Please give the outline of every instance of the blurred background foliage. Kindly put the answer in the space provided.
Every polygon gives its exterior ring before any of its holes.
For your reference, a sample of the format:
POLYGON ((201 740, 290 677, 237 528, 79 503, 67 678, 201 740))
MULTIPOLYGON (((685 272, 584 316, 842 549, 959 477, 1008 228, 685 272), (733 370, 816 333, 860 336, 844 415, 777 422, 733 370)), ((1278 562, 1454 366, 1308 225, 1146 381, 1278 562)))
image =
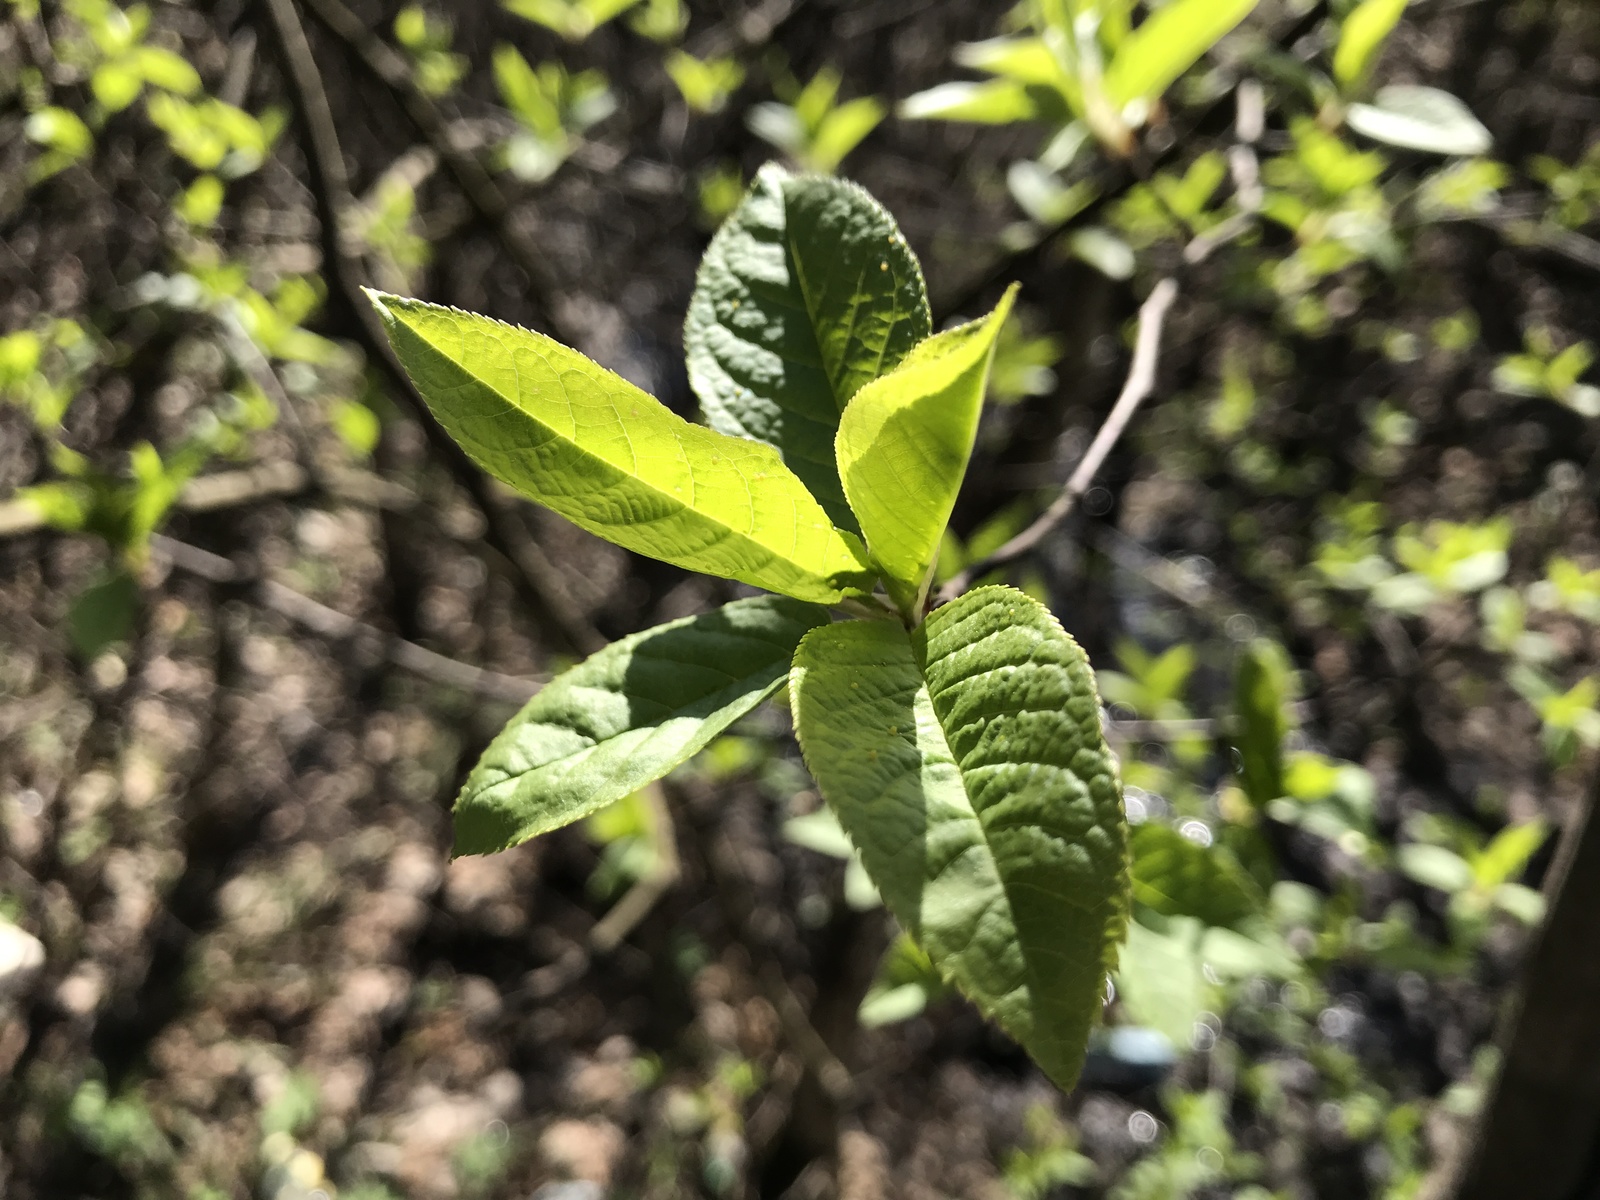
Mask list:
POLYGON ((0 40, 0 1194, 36 1198, 830 1197, 1443 1198, 1495 1070, 1492 1033, 1530 939, 1557 838, 1581 813, 1600 749, 1600 599, 1595 278, 1600 269, 1600 13, 1580 0, 1032 0, 1007 9, 940 0, 516 0, 451 5, 370 0, 6 0, 0 40), (1158 387, 1070 521, 997 573, 1050 604, 1096 663, 1132 821, 1135 915, 1082 1086, 1064 1097, 942 985, 919 949, 893 929, 841 830, 810 790, 782 710, 762 712, 667 780, 580 825, 503 855, 446 862, 448 799, 487 738, 543 677, 608 640, 732 597, 727 587, 624 555, 487 484, 418 408, 375 335, 359 286, 408 291, 545 330, 691 414, 679 328, 705 241, 767 158, 859 179, 894 212, 923 260, 938 321, 976 315, 1020 279, 971 475, 941 552, 943 578, 981 564, 1056 496, 1124 380, 1138 300, 1163 278, 1182 286, 1162 340, 1158 387))

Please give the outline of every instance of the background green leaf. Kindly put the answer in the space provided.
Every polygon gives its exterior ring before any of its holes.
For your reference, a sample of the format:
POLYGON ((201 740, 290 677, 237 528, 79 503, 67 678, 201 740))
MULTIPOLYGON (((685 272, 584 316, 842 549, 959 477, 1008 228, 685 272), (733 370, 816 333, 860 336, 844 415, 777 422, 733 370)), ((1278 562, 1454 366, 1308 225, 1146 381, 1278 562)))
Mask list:
POLYGON ((1409 0, 1363 0, 1342 23, 1332 66, 1335 79, 1343 88, 1357 85, 1364 79, 1382 46, 1403 15, 1409 0))
POLYGON ((942 973, 1016 1038, 1059 1085, 1069 1088, 1078 1074, 1089 1029, 1100 1012, 1105 978, 1124 928, 1127 881, 1121 795, 1114 762, 1102 738, 1093 676, 1081 651, 1044 607, 1008 587, 978 589, 937 611, 911 636, 892 622, 851 622, 815 630, 800 644, 791 683, 797 730, 808 763, 889 907, 942 973))
POLYGON ((1235 676, 1236 748, 1239 754, 1239 783, 1253 807, 1259 811, 1286 792, 1283 742, 1289 731, 1288 705, 1291 699, 1292 667, 1283 649, 1271 640, 1259 639, 1246 647, 1239 660, 1235 676))
POLYGON ((1170 826, 1149 822, 1133 827, 1129 835, 1133 900, 1167 916, 1191 916, 1210 926, 1235 927, 1262 911, 1264 900, 1256 886, 1225 848, 1200 846, 1170 826))
POLYGON ((1351 129, 1373 140, 1391 146, 1450 156, 1468 156, 1486 154, 1493 146, 1493 137, 1462 100, 1448 93, 1430 87, 1395 85, 1379 89, 1371 104, 1352 104, 1346 112, 1346 121, 1351 129))
POLYGON ((1108 97, 1119 107, 1137 99, 1155 100, 1255 8, 1259 0, 1174 0, 1151 15, 1122 42, 1105 73, 1104 88, 1108 97))
POLYGON ((888 212, 855 184, 822 176, 793 176, 772 163, 762 169, 746 198, 713 239, 700 268, 684 331, 689 377, 713 429, 773 445, 841 528, 856 527, 838 481, 833 437, 846 404, 862 385, 895 366, 932 328, 920 266, 888 212))
POLYGON ((857 548, 836 530, 811 495, 771 448, 687 423, 637 387, 548 337, 483 317, 418 301, 372 293, 399 357, 445 428, 485 470, 596 535, 679 566, 734 579, 809 601, 831 604, 866 581, 857 548))
POLYGON ((67 612, 67 631, 74 649, 84 661, 90 661, 111 645, 129 640, 135 629, 140 607, 140 592, 136 580, 125 570, 113 569, 99 577, 77 596, 67 612))
POLYGON ((783 684, 789 662, 803 634, 829 620, 825 609, 775 597, 758 597, 732 603, 711 613, 668 623, 613 644, 547 684, 495 738, 468 778, 455 805, 455 852, 459 855, 496 851, 580 819, 628 795, 682 763, 783 684))
POLYGON ((1013 285, 989 317, 936 335, 922 343, 893 371, 862 388, 843 415, 836 443, 839 471, 846 494, 877 564, 886 572, 887 589, 905 614, 918 609, 972 451, 998 333, 1010 311, 1017 290, 1013 285))
POLYGON ((1026 85, 1006 78, 978 82, 958 81, 941 84, 908 97, 898 107, 898 114, 905 119, 938 119, 1000 125, 1035 119, 1040 116, 1040 107, 1026 85))

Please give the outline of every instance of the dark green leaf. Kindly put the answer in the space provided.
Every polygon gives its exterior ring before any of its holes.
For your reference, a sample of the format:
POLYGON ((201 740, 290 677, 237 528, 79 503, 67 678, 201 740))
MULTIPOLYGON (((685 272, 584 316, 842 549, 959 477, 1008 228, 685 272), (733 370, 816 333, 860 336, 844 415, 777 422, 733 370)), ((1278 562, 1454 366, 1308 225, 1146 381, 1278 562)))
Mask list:
POLYGON ((844 407, 861 386, 896 366, 932 329, 921 269, 890 215, 856 184, 821 176, 793 176, 771 163, 760 172, 749 194, 715 237, 701 265, 684 332, 690 379, 713 429, 773 445, 841 528, 854 529, 835 466, 834 438, 844 407))
POLYGON ((109 573, 87 587, 73 602, 67 614, 67 631, 74 649, 83 660, 92 660, 110 646, 131 639, 139 612, 140 595, 137 583, 126 571, 109 573))
POLYGON ((1125 830, 1115 763, 1102 738, 1093 676, 1080 649, 1041 605, 1013 589, 987 586, 937 609, 913 635, 887 620, 850 622, 813 631, 800 646, 791 683, 797 731, 809 766, 895 916, 948 979, 1017 1039, 1059 1085, 1070 1088, 1081 1066, 1088 1031, 1100 1013, 1105 979, 1124 929, 1127 895, 1125 830))
POLYGON ((1261 911, 1264 901, 1254 883, 1223 846, 1201 847, 1174 828, 1151 822, 1135 826, 1130 833, 1132 894, 1135 901, 1167 916, 1191 916, 1210 926, 1235 927, 1261 911))
POLYGON ((774 597, 760 597, 734 602, 712 613, 672 622, 619 641, 548 683, 496 737, 469 777, 455 805, 455 853, 472 854, 502 849, 587 816, 663 775, 699 751, 728 726, 782 686, 795 647, 807 631, 829 620, 823 608, 774 597))

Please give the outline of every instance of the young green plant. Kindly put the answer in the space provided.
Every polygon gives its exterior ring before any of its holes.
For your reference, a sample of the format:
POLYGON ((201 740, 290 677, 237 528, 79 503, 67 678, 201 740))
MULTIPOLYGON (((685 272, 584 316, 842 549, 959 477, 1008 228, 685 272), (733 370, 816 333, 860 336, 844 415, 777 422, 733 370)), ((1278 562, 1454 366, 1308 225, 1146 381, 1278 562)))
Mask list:
POLYGON ((641 554, 771 591, 622 639, 549 683, 498 735, 468 779, 455 807, 456 853, 492 852, 580 819, 628 795, 682 763, 760 702, 786 688, 804 758, 887 905, 940 973, 1018 1040, 1061 1087, 1075 1081, 1124 927, 1127 899, 1126 839, 1117 766, 1103 739, 1095 681, 1084 654, 1044 606, 1008 586, 981 587, 929 612, 935 558, 972 450, 994 351, 1013 294, 984 319, 934 334, 920 267, 889 214, 857 185, 767 166, 707 250, 685 325, 688 368, 711 428, 689 423, 631 384, 551 339, 479 316, 390 295, 372 294, 399 357, 442 423, 487 471, 587 530, 641 554))

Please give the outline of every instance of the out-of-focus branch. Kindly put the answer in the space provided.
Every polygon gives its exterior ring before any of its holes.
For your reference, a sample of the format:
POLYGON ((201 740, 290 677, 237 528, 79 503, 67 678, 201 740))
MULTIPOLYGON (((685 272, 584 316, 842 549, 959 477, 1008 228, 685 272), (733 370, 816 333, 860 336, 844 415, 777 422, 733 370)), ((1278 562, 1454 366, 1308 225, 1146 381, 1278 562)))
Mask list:
POLYGON ((511 205, 500 187, 475 155, 458 147, 445 116, 431 98, 417 86, 409 62, 339 0, 305 0, 316 19, 348 46, 362 66, 393 93, 418 131, 445 164, 480 219, 493 230, 509 254, 533 283, 532 295, 525 297, 535 310, 537 321, 571 343, 575 331, 562 329, 559 318, 546 298, 559 290, 548 259, 518 225, 511 205))
POLYGON ((1167 315, 1179 292, 1176 280, 1169 277, 1159 281, 1140 309, 1136 344, 1124 386, 1096 436, 1060 493, 1034 522, 995 551, 965 568, 943 586, 938 596, 944 602, 961 595, 974 580, 1031 552, 1071 514, 1140 405, 1154 391, 1162 333, 1167 315))
POLYGON ((604 954, 613 951, 651 911, 659 900, 681 878, 681 865, 677 847, 675 825, 658 783, 644 788, 642 795, 652 814, 651 839, 654 860, 650 870, 633 884, 590 932, 590 945, 595 952, 604 954))
MULTIPOLYGON (((1063 490, 1034 523, 988 556, 963 570, 939 591, 941 601, 951 600, 966 590, 975 579, 1034 550, 1043 539, 1070 515, 1140 405, 1153 391, 1165 318, 1178 293, 1178 279, 1170 276, 1159 281, 1141 307, 1134 354, 1124 386, 1111 411, 1063 490)), ((1265 98, 1259 82, 1247 78, 1235 90, 1235 142, 1228 159, 1238 211, 1213 229, 1192 238, 1183 250, 1184 266, 1197 267, 1223 246, 1248 232, 1256 224, 1264 197, 1255 147, 1264 130, 1265 98)))
POLYGON ((308 166, 308 179, 321 227, 320 241, 333 296, 343 309, 371 361, 384 373, 394 393, 408 404, 434 452, 486 516, 490 545, 517 567, 515 578, 525 599, 571 648, 589 654, 605 643, 568 592, 552 565, 521 523, 518 515, 495 491, 480 470, 442 428, 396 358, 377 314, 360 289, 366 281, 364 266, 346 246, 342 233, 344 214, 354 206, 333 112, 293 0, 256 0, 266 16, 265 27, 280 57, 302 131, 308 166))
POLYGON ((491 699, 520 704, 526 702, 541 687, 540 681, 509 676, 466 664, 391 635, 336 610, 274 580, 252 579, 230 559, 163 535, 155 535, 150 542, 153 553, 176 568, 216 584, 250 583, 250 597, 257 603, 332 641, 359 641, 382 648, 383 657, 392 665, 437 683, 491 699))

